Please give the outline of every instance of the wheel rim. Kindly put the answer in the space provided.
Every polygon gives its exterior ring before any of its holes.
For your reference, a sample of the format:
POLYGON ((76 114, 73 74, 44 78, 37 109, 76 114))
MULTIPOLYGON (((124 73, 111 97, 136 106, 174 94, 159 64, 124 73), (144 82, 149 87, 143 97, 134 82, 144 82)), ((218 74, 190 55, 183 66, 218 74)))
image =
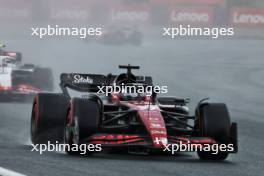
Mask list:
POLYGON ((70 138, 71 134, 70 131, 70 127, 68 123, 66 123, 65 130, 65 143, 72 144, 71 137, 70 138))
POLYGON ((75 116, 74 119, 73 134, 73 142, 74 144, 78 144, 79 142, 79 126, 78 117, 75 116))
POLYGON ((78 118, 76 117, 74 117, 72 125, 71 122, 71 112, 69 112, 66 122, 65 129, 65 142, 71 145, 74 144, 78 144, 79 142, 79 127, 78 118))
POLYGON ((36 125, 37 121, 36 120, 37 116, 36 118, 37 113, 36 110, 37 112, 36 106, 36 102, 33 107, 32 115, 31 120, 31 139, 33 143, 34 141, 35 135, 37 127, 36 125))
POLYGON ((72 143, 72 137, 71 122, 70 124, 71 120, 71 113, 70 110, 66 119, 65 132, 65 143, 67 143, 71 145, 72 143))

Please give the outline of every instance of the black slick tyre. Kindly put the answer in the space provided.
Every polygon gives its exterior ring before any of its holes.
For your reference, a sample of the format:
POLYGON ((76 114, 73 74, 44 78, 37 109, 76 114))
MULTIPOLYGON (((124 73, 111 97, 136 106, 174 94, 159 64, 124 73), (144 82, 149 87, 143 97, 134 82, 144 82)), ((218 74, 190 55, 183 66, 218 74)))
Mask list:
MULTIPOLYGON (((231 125, 228 110, 225 104, 219 103, 205 103, 199 107, 199 111, 195 126, 199 128, 199 136, 206 137, 210 137, 212 138, 221 144, 228 144, 230 139, 230 129, 231 125)), ((223 152, 219 151, 217 154, 213 154, 213 152, 203 151, 197 151, 198 155, 200 159, 205 160, 225 160, 228 156, 229 152, 223 152)))

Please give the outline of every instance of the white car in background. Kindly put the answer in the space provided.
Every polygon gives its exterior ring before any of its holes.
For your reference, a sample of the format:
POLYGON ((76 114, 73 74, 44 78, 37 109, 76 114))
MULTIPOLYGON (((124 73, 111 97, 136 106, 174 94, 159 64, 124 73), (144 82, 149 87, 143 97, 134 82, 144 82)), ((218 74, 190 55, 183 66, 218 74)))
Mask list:
MULTIPOLYGON (((53 79, 52 70, 49 68, 44 68, 30 64, 22 64, 22 57, 21 53, 15 52, 3 51, 0 46, 0 100, 5 101, 17 99, 23 100, 28 98, 31 99, 36 93, 41 92, 49 92, 53 90, 53 79)), ((3 49, 3 44, 2 47, 3 49)))

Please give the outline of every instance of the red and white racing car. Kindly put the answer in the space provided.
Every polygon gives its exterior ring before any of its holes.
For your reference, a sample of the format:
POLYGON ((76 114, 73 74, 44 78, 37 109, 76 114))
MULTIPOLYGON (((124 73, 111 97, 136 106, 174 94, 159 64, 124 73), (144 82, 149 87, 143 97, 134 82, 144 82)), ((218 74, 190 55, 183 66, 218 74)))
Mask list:
MULTIPOLYGON (((152 78, 147 76, 136 76, 131 73, 131 69, 139 69, 139 66, 132 66, 128 65, 119 67, 127 69, 127 73, 123 73, 119 75, 108 75, 69 73, 61 74, 61 81, 60 85, 63 93, 40 93, 36 96, 34 101, 31 119, 31 139, 34 144, 50 143, 65 143, 71 146, 74 144, 99 144, 103 147, 116 147, 127 148, 130 153, 148 153, 152 151, 164 151, 164 148, 172 144, 186 143, 193 144, 200 144, 200 146, 218 144, 233 145, 233 151, 221 151, 215 154, 210 151, 199 150, 198 154, 201 159, 223 160, 227 158, 228 154, 237 152, 237 124, 231 122, 226 105, 222 103, 210 103, 204 100, 198 104, 194 115, 189 115, 189 111, 187 106, 189 99, 170 97, 159 97, 154 93, 150 96, 143 93, 112 93, 108 95, 100 95, 97 90, 111 85, 152 87, 152 78), (70 96, 68 88, 89 94, 80 98, 70 96)), ((70 154, 74 154, 79 151, 74 151, 69 148, 66 151, 70 154)))
POLYGON ((15 100, 16 99, 23 100, 28 98, 32 98, 36 93, 44 91, 53 91, 53 77, 51 69, 39 67, 32 64, 22 64, 22 57, 21 53, 17 52, 4 51, 0 49, 0 100, 3 101, 15 100))

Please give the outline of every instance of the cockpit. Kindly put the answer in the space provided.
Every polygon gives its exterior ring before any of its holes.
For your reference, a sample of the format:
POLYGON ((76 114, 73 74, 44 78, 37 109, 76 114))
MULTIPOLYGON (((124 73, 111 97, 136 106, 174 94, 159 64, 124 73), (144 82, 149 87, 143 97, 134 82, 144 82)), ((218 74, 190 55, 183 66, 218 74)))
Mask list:
POLYGON ((139 69, 139 66, 124 65, 120 65, 119 68, 122 69, 127 69, 127 73, 123 73, 121 74, 116 76, 112 83, 112 85, 117 86, 119 91, 117 92, 112 92, 111 97, 112 101, 143 101, 152 99, 152 93, 154 92, 148 90, 148 88, 152 86, 152 79, 148 77, 149 81, 146 80, 146 77, 140 76, 136 76, 130 71, 133 69, 139 69))
POLYGON ((133 74, 132 74, 131 70, 134 69, 139 69, 139 66, 124 65, 120 65, 119 68, 122 69, 127 69, 127 73, 123 73, 119 75, 115 78, 114 83, 116 83, 118 85, 132 83, 136 83, 137 81, 137 79, 135 75, 133 74))

